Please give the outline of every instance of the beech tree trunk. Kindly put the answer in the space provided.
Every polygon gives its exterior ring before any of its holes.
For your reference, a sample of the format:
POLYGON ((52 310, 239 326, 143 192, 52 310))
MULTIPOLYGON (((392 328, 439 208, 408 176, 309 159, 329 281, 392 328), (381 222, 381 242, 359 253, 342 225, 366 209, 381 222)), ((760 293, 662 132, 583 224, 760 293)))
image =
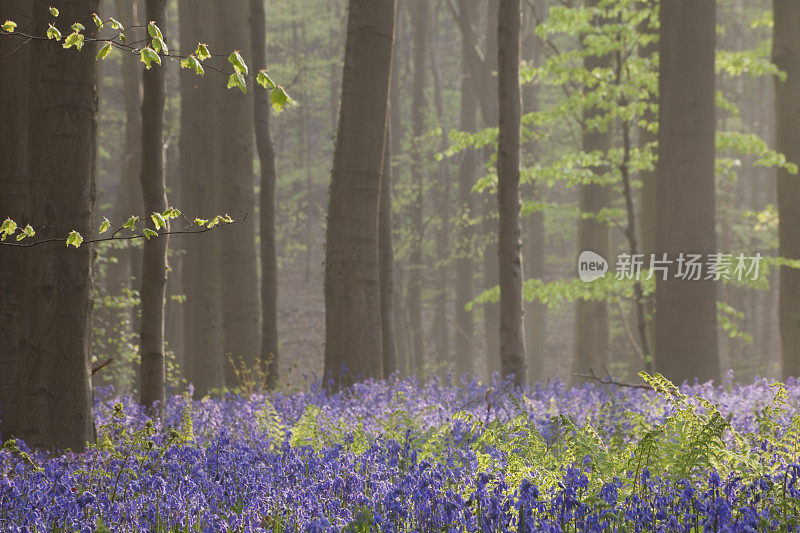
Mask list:
MULTIPOLYGON (((498 0, 490 0, 487 4, 487 28, 485 56, 482 72, 486 96, 480 99, 485 103, 481 106, 485 127, 496 127, 498 123, 498 82, 495 77, 499 71, 498 60, 498 21, 499 5, 498 0)), ((499 285, 498 256, 499 252, 497 215, 494 199, 488 192, 483 192, 483 219, 482 230, 487 243, 483 256, 483 290, 499 285)), ((484 317, 484 332, 486 344, 487 368, 489 375, 495 372, 502 372, 500 350, 500 303, 488 303, 483 305, 484 317)), ((487 147, 484 151, 484 160, 488 161, 494 153, 493 149, 487 147)))
MULTIPOLYGON (((261 307, 262 311, 261 340, 261 356, 267 364, 267 385, 273 389, 278 383, 279 361, 277 320, 278 278, 275 227, 276 212, 277 208, 275 154, 270 129, 270 109, 269 94, 255 89, 254 118, 256 146, 260 164, 261 181, 260 192, 261 287, 261 307)), ((254 69, 266 68, 266 40, 264 0, 250 0, 250 23, 252 42, 252 60, 254 69)))
MULTIPOLYGON (((91 333, 92 245, 84 245, 77 249, 57 244, 28 249, 28 281, 25 291, 30 310, 35 310, 24 333, 23 366, 20 370, 20 393, 17 413, 18 431, 16 435, 33 447, 82 450, 93 437, 93 421, 90 382, 89 353, 91 333)), ((28 169, 30 184, 30 219, 37 231, 37 238, 62 238, 73 229, 88 237, 94 232, 92 216, 94 201, 97 116, 97 81, 96 44, 88 41, 81 52, 65 51, 59 42, 39 40, 30 42, 28 169)), ((98 10, 98 0, 72 0, 59 2, 60 20, 78 20, 98 10)), ((43 36, 48 28, 48 1, 34 0, 31 11, 37 14, 29 32, 43 36)))
POLYGON ((325 287, 326 319, 325 379, 332 379, 337 386, 346 386, 361 378, 382 376, 382 344, 378 252, 378 222, 381 174, 383 160, 394 33, 395 0, 350 0, 342 85, 342 95, 331 182, 327 232, 325 287))
MULTIPOLYGON (((539 301, 525 302, 524 315, 528 381, 533 383, 544 380, 546 349, 546 326, 547 306, 539 301)), ((526 216, 523 227, 524 279, 545 279, 545 211, 537 211, 526 216)), ((526 24, 527 29, 523 43, 523 53, 528 61, 534 66, 539 66, 543 49, 535 32, 535 24, 526 24)), ((537 84, 529 83, 523 86, 523 113, 535 112, 540 104, 537 84)), ((532 139, 526 147, 528 158, 523 164, 528 165, 535 164, 537 146, 532 139)), ((531 199, 539 201, 544 199, 539 185, 534 183, 528 186, 527 192, 531 199)), ((526 22, 534 17, 528 17, 529 12, 524 11, 526 22)))
POLYGON ((697 377, 702 381, 720 378, 717 332, 716 287, 713 281, 682 280, 674 277, 679 252, 709 254, 716 252, 714 163, 715 155, 715 0, 673 0, 661 4, 660 18, 661 24, 659 90, 659 150, 657 198, 658 208, 656 253, 660 259, 664 252, 674 262, 666 280, 656 275, 656 368, 668 378, 677 383, 697 377))
POLYGON ((383 165, 381 177, 379 216, 379 266, 382 343, 383 376, 386 380, 397 371, 397 356, 394 320, 394 271, 392 197, 391 148, 391 126, 388 126, 384 146, 383 165))
POLYGON ((521 0, 500 0, 498 11, 498 68, 499 132, 497 165, 498 185, 499 231, 500 340, 501 375, 511 377, 516 385, 526 384, 526 362, 523 321, 521 233, 519 184, 520 180, 520 144, 521 96, 519 75, 520 53, 521 0))
MULTIPOLYGON (((154 404, 158 401, 159 411, 163 409, 165 380, 164 331, 167 266, 168 234, 145 240, 143 255, 141 302, 142 314, 140 340, 141 367, 140 372, 140 398, 142 405, 154 410, 154 404)), ((144 208, 143 223, 155 230, 150 215, 155 212, 162 213, 168 208, 164 169, 163 134, 166 79, 164 68, 154 67, 143 71, 141 180, 144 208)), ((166 34, 166 0, 145 0, 145 19, 156 23, 162 31, 166 34)))
POLYGON ((428 0, 416 0, 412 14, 413 40, 413 60, 414 70, 412 88, 411 121, 412 136, 411 145, 411 188, 414 199, 410 208, 412 229, 407 303, 409 310, 409 317, 412 340, 412 372, 422 378, 424 367, 424 338, 422 321, 423 254, 424 224, 423 216, 425 199, 425 174, 422 150, 423 136, 425 132, 425 91, 427 43, 428 0))
MULTIPOLYGON (((473 299, 474 274, 473 253, 473 245, 474 233, 467 219, 475 216, 472 191, 476 178, 477 155, 474 149, 468 148, 462 153, 458 176, 458 193, 459 209, 458 238, 455 253, 456 262, 455 303, 455 373, 457 377, 475 372, 475 362, 474 315, 465 308, 466 304, 473 299)), ((472 73, 476 69, 470 68, 470 58, 475 49, 467 33, 461 32, 461 76, 460 127, 463 132, 474 132, 477 128, 477 100, 475 92, 475 80, 472 73)), ((465 27, 471 25, 476 9, 475 0, 462 0, 459 5, 459 27, 465 27)))
MULTIPOLYGON (((3 118, 3 126, 0 131, 0 223, 9 217, 23 227, 28 223, 34 223, 27 217, 29 189, 27 170, 28 112, 28 47, 24 46, 12 53, 21 42, 15 39, 3 38, 0 42, 0 56, 5 58, 0 63, 0 114, 3 118)), ((24 319, 30 316, 30 311, 26 307, 26 250, 6 246, 0 248, 0 333, 0 417, 0 441, 18 433, 17 408, 18 397, 19 371, 25 359, 21 359, 24 319)), ((21 27, 25 27, 31 20, 30 0, 11 0, 3 6, 2 20, 13 20, 21 27)))
MULTIPOLYGON (((223 361, 219 269, 219 238, 214 232, 193 236, 184 240, 183 282, 187 299, 184 305, 184 333, 185 363, 184 374, 200 396, 213 389, 223 385, 223 361)), ((214 115, 214 80, 201 78, 188 69, 180 69, 181 108, 181 135, 179 141, 181 193, 180 209, 190 217, 209 218, 219 213, 216 169, 215 131, 217 127, 214 115)), ((194 50, 201 39, 205 39, 213 29, 214 18, 213 5, 210 0, 179 0, 180 42, 182 50, 194 50)))
MULTIPOLYGON (((573 374, 587 374, 590 368, 600 373, 602 367, 608 364, 609 353, 608 312, 606 302, 602 300, 581 300, 576 301, 575 328, 575 353, 573 363, 573 374)), ((594 218, 579 218, 578 225, 579 254, 583 251, 592 251, 610 261, 609 228, 607 224, 594 218)), ((610 205, 610 191, 606 186, 594 183, 580 185, 580 212, 595 215, 610 205)), ((587 153, 599 151, 606 155, 612 144, 612 131, 608 129, 602 131, 597 129, 589 130, 584 126, 582 134, 582 150, 587 153)), ((584 59, 584 68, 589 71, 611 67, 612 56, 609 54, 601 57, 590 56, 584 59)), ((602 115, 606 112, 596 108, 584 109, 583 116, 585 122, 602 115)), ((595 175, 601 175, 609 171, 607 167, 596 167, 591 169, 595 175)), ((595 6, 599 0, 586 0, 587 7, 595 6)), ((596 26, 603 24, 602 19, 597 18, 592 22, 596 26)))
MULTIPOLYGON (((777 140, 777 150, 785 155, 789 162, 800 164, 800 79, 800 4, 790 0, 773 0, 774 21, 773 61, 786 75, 786 81, 775 80, 776 99, 775 103, 777 140)), ((784 378, 800 376, 800 270, 784 267, 780 268, 779 320, 783 373, 784 378)), ((800 182, 798 176, 790 174, 782 167, 777 173, 777 193, 779 216, 779 256, 789 259, 800 259, 800 182)))
MULTIPOLYGON (((222 295, 223 348, 225 355, 225 382, 229 387, 237 385, 232 365, 226 360, 229 356, 252 365, 261 350, 261 303, 259 297, 255 237, 255 224, 252 217, 243 224, 238 225, 235 231, 219 233, 221 258, 220 274, 222 295)), ((237 89, 227 89, 222 83, 216 83, 217 97, 215 103, 218 159, 217 176, 222 211, 236 217, 255 212, 253 157, 253 99, 237 89)), ((237 49, 250 50, 251 41, 248 23, 248 0, 237 0, 225 2, 215 2, 217 26, 217 41, 215 45, 218 52, 227 54, 237 49)))

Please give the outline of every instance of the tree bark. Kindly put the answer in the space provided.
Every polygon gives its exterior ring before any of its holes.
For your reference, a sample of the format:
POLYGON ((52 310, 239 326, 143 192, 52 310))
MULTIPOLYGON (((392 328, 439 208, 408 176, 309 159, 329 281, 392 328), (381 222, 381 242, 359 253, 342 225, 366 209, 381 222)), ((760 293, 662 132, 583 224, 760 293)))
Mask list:
MULTIPOLYGON (((28 111, 28 47, 24 46, 14 52, 21 42, 15 39, 3 38, 0 42, 0 57, 6 58, 0 62, 0 114, 3 118, 3 126, 0 130, 0 222, 9 217, 23 227, 29 222, 36 223, 27 218, 28 211, 29 185, 27 171, 28 111)), ((26 250, 9 247, 0 247, 0 287, 2 294, 0 301, 0 394, 0 433, 4 439, 18 432, 17 410, 19 371, 24 361, 21 357, 23 333, 25 318, 32 316, 26 308, 26 250)), ((31 20, 30 0, 12 0, 5 5, 2 16, 17 23, 23 29, 31 20)))
MULTIPOLYGON (((785 155, 789 162, 800 164, 800 77, 800 5, 789 0, 773 0, 774 20, 773 58, 775 63, 786 76, 786 81, 775 80, 776 99, 775 104, 776 116, 777 150, 785 155)), ((780 268, 779 320, 783 374, 784 378, 791 376, 800 376, 800 281, 800 270, 784 266, 780 268)), ((789 259, 800 259, 800 182, 797 175, 792 175, 782 168, 777 173, 777 192, 779 216, 779 256, 789 259)))
MULTIPOLYGON (((183 282, 186 296, 184 320, 185 375, 200 396, 223 385, 223 363, 219 268, 219 240, 217 234, 207 233, 184 240, 185 253, 183 264, 183 282)), ((181 134, 179 142, 181 194, 180 208, 191 217, 211 217, 219 213, 218 197, 217 193, 215 131, 217 127, 214 116, 214 80, 202 79, 188 69, 180 69, 181 103, 181 134)), ((201 38, 211 32, 214 24, 213 5, 210 0, 179 0, 180 42, 182 50, 194 50, 201 38)))
MULTIPOLYGON (((28 280, 26 298, 36 317, 28 321, 23 349, 25 362, 21 372, 17 435, 33 447, 80 450, 94 437, 90 384, 89 351, 91 335, 92 245, 84 245, 77 249, 57 245, 35 247, 28 250, 28 280)), ((30 42, 28 173, 30 180, 30 219, 37 231, 37 238, 64 238, 64 232, 75 230, 88 237, 93 231, 97 113, 97 82, 96 43, 87 42, 82 51, 64 51, 60 43, 50 40, 30 42)), ((61 21, 76 21, 98 10, 98 0, 73 0, 59 3, 61 21)), ((44 36, 48 26, 48 1, 37 0, 31 5, 36 17, 30 32, 44 36)))
POLYGON ((382 346, 383 378, 387 379, 397 371, 397 355, 395 335, 394 298, 394 270, 392 204, 391 144, 391 126, 388 125, 384 144, 383 165, 381 177, 379 216, 379 254, 382 346))
POLYGON ((716 287, 714 282, 681 280, 674 277, 679 252, 707 254, 714 253, 716 248, 714 163, 715 155, 715 2, 711 0, 674 0, 662 3, 660 14, 661 27, 659 89, 659 116, 658 208, 656 253, 659 259, 664 252, 674 262, 666 280, 657 275, 656 292, 656 368, 668 378, 678 383, 697 377, 702 381, 720 378, 716 310, 716 287))
POLYGON ((527 380, 523 320, 521 233, 519 184, 520 180, 520 160, 521 94, 519 78, 520 52, 521 0, 500 0, 498 10, 498 68, 499 130, 497 166, 498 184, 499 231, 498 236, 499 254, 500 316, 500 349, 501 371, 503 377, 513 375, 514 384, 524 385, 527 380))
MULTIPOLYGON (((231 356, 236 360, 242 359, 251 366, 261 351, 261 306, 259 297, 255 239, 255 223, 250 219, 233 232, 221 233, 221 267, 223 347, 226 358, 231 356)), ((226 89, 223 84, 214 84, 217 90, 216 109, 217 132, 219 193, 223 213, 239 216, 255 212, 253 157, 253 99, 236 89, 226 89)), ((226 55, 236 49, 249 50, 252 44, 248 25, 248 0, 214 2, 217 21, 217 51, 226 55)), ((225 361, 225 382, 229 387, 237 385, 233 366, 225 361)))
MULTIPOLYGON (((164 338, 165 305, 167 274, 167 254, 169 238, 166 234, 145 240, 143 254, 141 302, 142 312, 140 340, 141 367, 140 372, 140 398, 142 405, 156 412, 154 405, 158 402, 158 411, 163 410, 165 373, 164 338)), ((168 208, 165 181, 163 147, 163 130, 166 87, 166 78, 164 68, 155 67, 143 70, 141 183, 144 207, 144 224, 154 229, 150 215, 155 212, 162 213, 168 208)), ((145 0, 145 21, 154 21, 166 34, 166 0, 145 0)))
MULTIPOLYGON (((474 266, 472 257, 474 233, 468 220, 475 215, 472 191, 476 178, 477 154, 473 148, 468 148, 462 153, 458 176, 458 194, 459 208, 458 239, 455 254, 456 262, 455 303, 455 375, 460 376, 467 374, 471 375, 475 371, 474 326, 474 315, 464 307, 473 298, 474 266)), ((461 32, 461 74, 460 127, 462 131, 473 132, 477 129, 477 100, 475 91, 474 68, 470 68, 470 58, 474 50, 474 43, 470 41, 467 33, 461 32)), ((459 27, 470 26, 476 10, 476 0, 461 0, 459 12, 459 27)))
MULTIPOLYGON (((524 317, 528 380, 531 384, 544 379, 546 347, 546 328, 547 306, 537 300, 525 304, 524 317)), ((528 279, 545 279, 545 212, 540 210, 528 215, 524 223, 523 242, 523 253, 524 277, 528 279)), ((543 50, 535 31, 535 25, 532 23, 523 25, 528 27, 523 43, 523 53, 528 61, 534 66, 539 66, 543 50)), ((538 86, 529 82, 523 88, 523 110, 526 114, 538 110, 539 106, 538 86)), ((526 147, 528 158, 523 164, 527 166, 535 164, 537 146, 532 139, 526 147)), ((528 188, 531 199, 539 201, 543 199, 541 188, 534 182, 528 188)))
POLYGON ((422 144, 425 131, 425 91, 427 44, 428 0, 416 0, 412 14, 413 40, 413 59, 414 69, 412 89, 411 120, 412 124, 411 155, 411 188, 414 199, 410 208, 412 228, 409 272, 408 295, 407 301, 412 340, 412 373, 421 377, 424 369, 424 339, 422 323, 422 311, 423 259, 425 178, 422 144))
MULTIPOLYGON (((267 384, 269 388, 277 387, 279 364, 277 317, 278 281, 275 223, 277 208, 275 154, 270 129, 270 105, 268 94, 256 89, 255 93, 254 116, 256 146, 260 164, 261 179, 260 196, 261 283, 261 305, 262 313, 261 346, 261 356, 267 364, 267 384)), ((252 60, 254 68, 266 68, 266 38, 264 0, 250 0, 250 21, 252 44, 252 60)))
POLYGON ((380 184, 385 138, 394 28, 395 0, 350 0, 342 88, 342 96, 331 183, 327 233, 325 289, 326 317, 325 376, 339 386, 346 386, 361 378, 382 376, 382 345, 378 253, 378 224, 380 184))
MULTIPOLYGON (((573 361, 573 374, 586 374, 591 369, 598 370, 608 363, 609 338, 608 333, 608 312, 606 303, 603 299, 595 300, 585 300, 581 299, 576 302, 575 325, 575 353, 573 361)), ((578 225, 579 252, 590 250, 609 260, 609 228, 607 224, 594 218, 579 218, 578 225)), ((597 215, 602 209, 610 206, 610 191, 603 185, 593 183, 580 185, 580 214, 597 215)), ((611 147, 612 141, 611 129, 601 130, 596 129, 590 130, 584 125, 582 133, 582 150, 587 153, 599 151, 605 156, 611 147)), ((584 59, 584 68, 588 71, 611 68, 612 56, 609 54, 601 57, 589 56, 584 59)), ((583 115, 584 122, 605 114, 602 110, 592 107, 584 110, 583 115)), ((601 175, 609 170, 605 167, 596 167, 591 169, 595 175, 601 175)), ((595 6, 599 0, 586 0, 587 8, 595 6)), ((597 18, 592 22, 596 26, 601 25, 604 20, 597 18)), ((587 92, 592 92, 595 88, 587 88, 587 92)))

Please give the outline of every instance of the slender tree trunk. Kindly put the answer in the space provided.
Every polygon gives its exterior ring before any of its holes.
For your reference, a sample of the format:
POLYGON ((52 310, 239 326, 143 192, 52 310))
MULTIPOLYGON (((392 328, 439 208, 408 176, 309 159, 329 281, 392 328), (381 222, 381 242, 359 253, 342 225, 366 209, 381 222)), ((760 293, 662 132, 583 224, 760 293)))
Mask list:
MULTIPOLYGON (((608 364, 609 337, 608 332, 608 312, 605 300, 585 300, 581 299, 576 302, 575 325, 575 353, 573 363, 573 373, 586 374, 590 368, 600 372, 601 367, 608 364)), ((579 218, 578 225, 579 254, 583 251, 592 251, 607 259, 609 258, 609 228, 607 224, 594 218, 579 218)), ((600 211, 610 206, 610 192, 606 186, 601 184, 582 184, 580 191, 580 214, 597 215, 600 211)), ((611 147, 612 141, 612 130, 589 130, 585 125, 582 134, 582 150, 588 153, 599 151, 605 156, 611 147)), ((611 67, 613 57, 609 54, 601 57, 588 56, 584 60, 584 67, 590 72, 596 69, 606 69, 611 67)), ((595 107, 584 110, 583 117, 585 123, 606 113, 595 107)), ((591 170, 597 176, 609 171, 607 167, 596 167, 591 170)), ((598 0, 587 0, 586 5, 590 8, 598 4, 598 0)), ((604 20, 597 18, 592 22, 596 26, 601 25, 604 20)))
MULTIPOLYGON (((255 237, 255 224, 251 218, 234 231, 218 235, 221 240, 221 261, 220 274, 222 293, 223 348, 225 355, 252 365, 261 350, 261 306, 259 298, 255 237)), ((255 211, 255 203, 253 161, 253 100, 238 90, 227 89, 221 84, 216 84, 217 92, 215 104, 217 128, 219 194, 223 211, 239 217, 255 211)), ((237 0, 229 2, 214 2, 217 24, 217 51, 227 54, 237 49, 248 50, 251 46, 248 18, 248 1, 237 0)), ((237 384, 232 365, 225 361, 225 382, 229 387, 237 384)))
MULTIPOLYGON (((141 368, 140 373, 140 397, 142 405, 151 408, 159 401, 159 410, 163 408, 165 372, 164 336, 168 235, 162 235, 147 240, 144 244, 141 293, 142 311, 140 342, 141 368)), ((145 215, 144 224, 152 228, 151 212, 163 213, 167 208, 163 150, 163 130, 166 83, 164 68, 155 67, 143 70, 141 182, 145 215)), ((162 31, 166 34, 166 0, 145 0, 145 19, 156 23, 162 31)))
POLYGON ((714 77, 716 8, 714 0, 674 0, 662 3, 660 14, 661 27, 660 48, 659 103, 658 222, 656 252, 659 258, 665 252, 673 262, 666 280, 657 275, 656 292, 656 368, 672 381, 679 382, 697 377, 702 381, 720 378, 716 312, 716 287, 714 281, 677 280, 674 276, 679 252, 710 254, 716 249, 714 164, 715 154, 715 81, 714 77))
POLYGON ((383 376, 386 380, 397 371, 397 355, 395 336, 394 298, 394 270, 392 204, 391 144, 391 126, 389 125, 386 133, 387 137, 384 144, 383 165, 381 180, 379 215, 379 254, 382 344, 383 366, 383 376))
MULTIPOLYGON (((275 155, 270 129, 270 104, 266 93, 255 90, 254 119, 256 144, 260 165, 261 178, 260 201, 261 279, 261 306, 262 310, 261 355, 268 364, 267 369, 268 386, 273 389, 278 383, 279 362, 277 318, 278 280, 275 223, 277 205, 275 155)), ((254 68, 266 68, 266 38, 264 0, 250 0, 250 19, 252 43, 252 60, 254 68)))
POLYGON ((327 234, 325 291, 326 313, 325 377, 333 379, 338 386, 346 386, 361 378, 382 376, 382 347, 378 247, 378 222, 381 174, 383 163, 394 29, 395 0, 350 0, 339 122, 331 181, 327 234))
MULTIPOLYGON (((20 397, 17 416, 18 436, 34 447, 81 450, 93 437, 93 422, 90 386, 89 352, 91 333, 92 246, 86 244, 77 249, 56 245, 29 249, 26 298, 36 317, 28 321, 23 349, 25 364, 20 370, 20 397)), ((94 202, 97 106, 97 82, 96 43, 86 43, 81 53, 65 53, 60 43, 49 40, 30 42, 28 169, 30 180, 30 218, 39 238, 63 237, 65 232, 76 230, 86 237, 93 232, 92 214, 94 202)), ((62 20, 79 20, 98 9, 98 0, 73 0, 59 3, 62 20)), ((48 26, 47 13, 50 3, 37 0, 31 5, 36 18, 29 32, 43 36, 48 26)))
POLYGON ((428 0, 416 0, 412 14, 412 23, 414 39, 413 53, 414 67, 411 114, 412 129, 411 152, 411 182, 413 198, 411 209, 412 234, 411 241, 409 282, 408 287, 408 301, 410 324, 412 339, 412 373, 421 377, 424 369, 424 346, 422 320, 422 299, 424 222, 423 217, 425 193, 425 174, 422 150, 423 136, 425 132, 425 89, 427 46, 428 0))
MULTIPOLYGON (((464 307, 472 300, 474 281, 473 247, 474 233, 468 220, 475 216, 474 209, 475 205, 471 192, 476 179, 477 155, 474 149, 468 148, 462 153, 458 176, 458 239, 455 253, 456 267, 455 298, 455 372, 458 377, 475 372, 475 362, 474 315, 464 307)), ((477 129, 477 100, 475 92, 475 81, 472 74, 475 70, 469 64, 471 55, 474 51, 474 43, 470 42, 468 34, 461 33, 461 76, 460 127, 462 131, 473 132, 477 129)), ((476 11, 476 0, 461 0, 459 14, 459 27, 470 25, 476 11)))
MULTIPOLYGON (((773 0, 774 18, 775 22, 774 29, 773 59, 782 72, 786 73, 786 81, 776 80, 776 116, 777 148, 791 163, 800 164, 800 75, 800 4, 789 0, 773 0)), ((783 377, 800 376, 800 270, 784 267, 780 269, 779 319, 782 353, 783 377)), ((800 259, 800 181, 797 175, 791 175, 784 169, 778 169, 777 192, 779 215, 779 256, 789 259, 800 259)))
MULTIPOLYGON (((546 324, 547 306, 539 301, 525 303, 524 316, 526 342, 528 379, 532 384, 544 378, 546 350, 546 324)), ((524 225, 523 241, 524 263, 524 277, 543 280, 545 276, 545 242, 544 211, 540 210, 527 215, 524 225)), ((535 27, 532 23, 523 25, 528 26, 523 45, 523 51, 527 60, 535 66, 540 64, 542 54, 541 46, 535 32, 535 27)), ((523 109, 526 114, 536 111, 540 105, 537 85, 530 83, 523 86, 523 109)), ((532 200, 542 201, 543 197, 541 188, 534 182, 527 188, 532 200)), ((536 151, 535 141, 530 141, 527 147, 528 159, 524 165, 535 165, 536 151)), ((525 21, 534 18, 528 16, 525 21)))
MULTIPOLYGON (((216 234, 208 233, 194 236, 183 243, 186 251, 183 263, 183 280, 186 297, 184 321, 185 375, 200 396, 223 385, 223 363, 219 268, 219 240, 216 234)), ((200 79, 188 69, 181 69, 180 74, 181 98, 181 136, 179 141, 181 194, 180 209, 190 217, 210 217, 219 214, 216 169, 215 131, 217 127, 214 115, 214 82, 210 79, 200 79)), ((179 0, 181 50, 194 50, 201 39, 214 29, 213 3, 209 0, 179 0)))
POLYGON ((520 386, 526 383, 526 359, 523 320, 521 230, 520 213, 520 155, 521 95, 519 74, 520 62, 521 8, 520 0, 500 0, 498 11, 498 58, 499 132, 497 170, 498 175, 499 243, 500 319, 500 345, 501 375, 506 376, 513 375, 514 382, 520 386))
MULTIPOLYGON (((142 216, 142 190, 139 182, 141 158, 141 104, 140 61, 135 55, 123 54, 122 61, 122 77, 125 112, 125 135, 122 168, 114 209, 114 224, 126 221, 132 214, 142 216)), ((139 275, 141 268, 142 255, 140 248, 129 243, 125 249, 116 250, 118 261, 117 265, 109 265, 106 285, 110 294, 117 294, 123 289, 139 289, 140 283, 139 275)), ((139 24, 138 2, 127 0, 114 0, 118 19, 128 25, 139 24)), ((133 309, 131 309, 131 328, 133 325, 133 309)))
MULTIPOLYGON (((499 71, 498 60, 498 15, 499 5, 498 0, 489 0, 487 7, 486 61, 483 66, 484 87, 488 97, 481 98, 481 102, 489 102, 481 106, 485 127, 496 127, 498 123, 498 84, 494 73, 499 71)), ((498 256, 499 252, 495 203, 491 194, 483 192, 483 221, 482 228, 487 242, 483 256, 484 272, 483 289, 488 289, 499 285, 498 256)), ((483 306, 484 316, 484 330, 487 353, 487 373, 501 372, 500 341, 500 303, 488 303, 483 306)), ((494 150, 487 147, 484 151, 484 158, 487 162, 494 154, 494 150)))
MULTIPOLYGON (((27 172, 28 110, 28 47, 24 46, 11 53, 21 43, 15 39, 3 38, 0 42, 0 56, 5 58, 0 63, 0 114, 3 118, 3 126, 0 130, 0 222, 9 217, 23 227, 28 223, 37 223, 28 218, 29 182, 27 172)), ((20 392, 18 388, 20 369, 25 360, 21 358, 23 333, 26 317, 32 316, 26 308, 26 273, 25 262, 27 250, 10 247, 0 247, 0 289, 2 293, 0 300, 0 343, 0 433, 4 440, 10 436, 18 434, 17 407, 20 392)), ((13 20, 23 29, 31 20, 30 0, 12 0, 4 5, 3 20, 13 20)))

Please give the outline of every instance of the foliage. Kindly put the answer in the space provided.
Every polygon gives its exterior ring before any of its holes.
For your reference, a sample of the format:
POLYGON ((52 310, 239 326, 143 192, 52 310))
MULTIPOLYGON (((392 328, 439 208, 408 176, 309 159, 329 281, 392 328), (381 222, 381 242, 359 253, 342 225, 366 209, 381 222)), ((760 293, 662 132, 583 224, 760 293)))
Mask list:
POLYGON ((641 375, 650 390, 591 385, 570 389, 557 382, 516 390, 508 383, 413 381, 365 382, 331 396, 315 385, 307 393, 232 395, 192 402, 187 395, 169 398, 163 419, 151 421, 131 397, 113 398, 108 390, 97 391, 98 440, 85 453, 53 456, 10 440, 0 452, 0 517, 12 530, 181 531, 191 530, 420 531, 727 531, 796 530, 800 501, 798 454, 800 447, 799 383, 772 384, 762 381, 726 389, 708 384, 676 387, 661 376, 641 375))

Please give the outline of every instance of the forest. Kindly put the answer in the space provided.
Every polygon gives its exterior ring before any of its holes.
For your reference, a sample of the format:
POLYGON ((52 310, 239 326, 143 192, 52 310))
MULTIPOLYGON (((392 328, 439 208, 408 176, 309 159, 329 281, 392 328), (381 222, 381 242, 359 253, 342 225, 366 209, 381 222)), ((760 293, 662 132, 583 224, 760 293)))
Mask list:
POLYGON ((733 532, 800 530, 800 1, 776 0, 0 0, 0 531, 19 532, 609 532, 733 532))

